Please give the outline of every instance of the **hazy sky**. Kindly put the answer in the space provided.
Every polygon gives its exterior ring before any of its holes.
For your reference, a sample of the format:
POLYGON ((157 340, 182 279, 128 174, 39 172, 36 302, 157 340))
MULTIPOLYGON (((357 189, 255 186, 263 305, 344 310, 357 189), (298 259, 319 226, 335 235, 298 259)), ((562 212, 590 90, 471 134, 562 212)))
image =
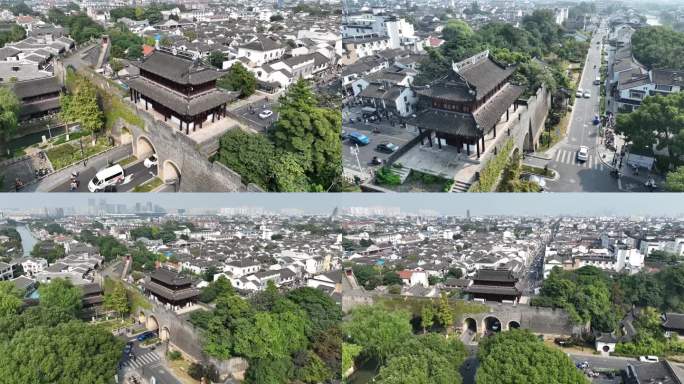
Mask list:
POLYGON ((336 207, 384 206, 401 208, 402 213, 415 213, 421 210, 432 210, 444 215, 464 215, 469 208, 472 215, 518 214, 531 215, 555 215, 559 214, 590 215, 655 215, 684 216, 684 194, 642 193, 626 193, 608 194, 598 193, 482 194, 392 194, 370 193, 320 194, 232 193, 215 194, 209 193, 156 194, 121 193, 116 194, 56 193, 0 193, 0 208, 87 207, 89 199, 104 199, 109 203, 123 203, 128 205, 150 201, 168 209, 179 208, 214 208, 252 206, 275 211, 282 209, 298 209, 307 214, 328 214, 336 207))

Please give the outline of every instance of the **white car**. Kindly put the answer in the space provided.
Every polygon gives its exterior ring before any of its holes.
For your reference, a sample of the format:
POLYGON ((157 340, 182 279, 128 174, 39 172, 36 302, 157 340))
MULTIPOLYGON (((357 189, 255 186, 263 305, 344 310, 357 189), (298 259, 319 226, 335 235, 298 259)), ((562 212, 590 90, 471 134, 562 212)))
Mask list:
POLYGON ((258 116, 262 119, 265 119, 273 115, 273 112, 270 110, 265 110, 258 114, 258 116))
POLYGON ((155 153, 144 160, 143 164, 146 168, 150 168, 158 165, 158 159, 155 153))
POLYGON ((590 98, 591 96, 590 92, 589 91, 585 91, 583 94, 584 98, 590 98))
POLYGON ((659 362, 659 358, 656 356, 648 355, 650 356, 640 356, 639 359, 640 362, 646 362, 655 363, 659 362))
POLYGON ((580 98, 583 97, 583 91, 580 87, 579 89, 577 89, 576 93, 576 97, 580 98))
POLYGON ((120 164, 116 164, 112 166, 99 171, 91 180, 88 185, 89 192, 93 192, 102 191, 109 187, 117 185, 121 183, 125 180, 125 173, 123 169, 120 164))
POLYGON ((584 146, 580 146, 577 153, 576 157, 578 161, 583 162, 587 161, 588 159, 588 147, 584 146))

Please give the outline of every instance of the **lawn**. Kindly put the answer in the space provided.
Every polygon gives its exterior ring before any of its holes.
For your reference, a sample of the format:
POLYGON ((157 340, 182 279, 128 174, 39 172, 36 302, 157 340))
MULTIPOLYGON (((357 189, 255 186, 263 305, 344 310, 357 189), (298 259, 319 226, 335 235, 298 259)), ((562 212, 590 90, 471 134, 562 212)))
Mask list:
POLYGON ((93 145, 92 141, 84 139, 77 141, 71 141, 52 148, 48 149, 46 153, 53 166, 54 170, 58 170, 84 159, 99 153, 111 147, 106 137, 99 137, 93 145), (81 141, 83 146, 83 152, 81 149, 81 141))
POLYGON ((135 156, 133 155, 121 160, 117 163, 123 167, 134 162, 138 160, 139 159, 135 156))
POLYGON ((160 178, 156 177, 155 177, 148 182, 137 186, 133 189, 133 192, 150 192, 163 184, 163 182, 160 178))
POLYGON ((522 165, 522 172, 526 173, 530 173, 542 176, 551 178, 555 175, 553 170, 547 168, 543 168, 526 165, 522 165))

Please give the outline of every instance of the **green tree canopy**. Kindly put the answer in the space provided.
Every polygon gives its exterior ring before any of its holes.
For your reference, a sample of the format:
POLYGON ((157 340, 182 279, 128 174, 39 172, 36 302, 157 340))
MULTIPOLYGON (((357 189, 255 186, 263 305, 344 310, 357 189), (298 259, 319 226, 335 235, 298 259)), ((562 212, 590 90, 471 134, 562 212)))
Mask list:
POLYGON ((117 365, 121 355, 122 342, 117 340, 111 333, 101 328, 88 325, 79 321, 70 321, 53 327, 37 326, 17 332, 10 341, 0 344, 0 383, 69 384, 109 384, 117 369, 117 365))
POLYGON ((512 384, 519 383, 542 384, 546 383, 573 384, 589 383, 582 371, 577 369, 569 358, 562 351, 545 346, 538 338, 527 330, 511 330, 481 340, 478 355, 480 365, 477 370, 476 379, 476 384, 512 384))
POLYGON ((280 98, 279 116, 272 134, 272 138, 276 147, 295 154, 300 161, 301 166, 313 184, 318 185, 320 190, 327 190, 336 183, 341 174, 341 144, 339 138, 341 130, 341 113, 339 109, 322 108, 317 106, 318 101, 307 82, 301 78, 290 87, 285 95, 280 98))
POLYGON ((632 51, 636 59, 641 63, 650 68, 684 69, 684 63, 681 59, 684 55, 684 33, 675 31, 669 27, 663 26, 646 26, 637 30, 632 36, 631 40, 632 44, 632 51))
POLYGON ((675 170, 667 174, 665 185, 665 189, 670 192, 684 192, 684 166, 680 166, 675 170))
POLYGON ((402 311, 389 311, 383 308, 376 306, 364 306, 353 310, 350 320, 343 324, 343 332, 350 336, 350 342, 362 346, 367 355, 378 358, 383 361, 393 354, 396 348, 412 336, 412 328, 410 324, 410 316, 408 312, 402 311))
POLYGON ((70 314, 76 315, 81 308, 82 304, 82 299, 83 293, 81 289, 75 286, 68 280, 60 278, 56 278, 45 284, 41 284, 38 289, 39 295, 39 305, 48 308, 53 308, 64 311, 70 314))
POLYGON ((616 126, 616 131, 625 135, 628 141, 632 142, 633 150, 638 153, 649 152, 654 145, 659 149, 667 148, 671 162, 676 164, 679 157, 684 154, 684 93, 673 93, 665 96, 659 95, 646 97, 639 108, 635 112, 619 114, 616 126))
POLYGON ((19 311, 23 303, 21 299, 21 293, 17 290, 12 282, 6 281, 0 281, 0 317, 16 315, 19 311))
MULTIPOLYGON (((254 74, 249 71, 240 63, 236 61, 230 68, 227 74, 217 80, 217 86, 228 90, 240 92, 240 97, 246 98, 255 92, 257 82, 254 74)), ((222 59, 220 64, 222 67, 223 61, 222 59)))
POLYGON ((98 102, 98 96, 96 88, 85 76, 74 73, 67 74, 68 93, 64 94, 60 97, 60 106, 61 104, 60 118, 62 121, 79 123, 83 129, 92 132, 98 131, 103 127, 104 121, 104 114, 98 102))
POLYGON ((20 101, 11 89, 7 87, 0 87, 0 142, 8 139, 15 133, 18 123, 18 119, 20 107, 20 101))

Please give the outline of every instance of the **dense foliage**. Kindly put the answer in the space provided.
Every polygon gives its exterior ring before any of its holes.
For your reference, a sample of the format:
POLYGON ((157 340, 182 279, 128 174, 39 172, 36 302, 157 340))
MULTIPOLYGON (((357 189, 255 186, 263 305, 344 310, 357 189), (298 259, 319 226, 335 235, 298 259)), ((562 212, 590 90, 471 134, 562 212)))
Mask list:
POLYGON ((118 23, 115 27, 109 28, 107 31, 111 41, 111 47, 110 54, 112 58, 126 58, 132 60, 134 60, 142 57, 142 48, 143 40, 140 36, 129 31, 127 27, 122 23, 118 23))
POLYGON ((235 356, 246 357, 250 364, 246 376, 246 383, 283 383, 299 381, 306 383, 324 382, 340 376, 341 366, 341 337, 337 324, 342 320, 339 306, 320 290, 309 288, 298 288, 286 294, 279 293, 274 284, 270 281, 266 290, 258 293, 248 300, 242 299, 231 289, 223 290, 215 300, 215 310, 210 313, 193 312, 190 321, 202 330, 204 350, 208 355, 223 359, 235 356))
POLYGON ((159 3, 152 3, 145 7, 121 7, 110 10, 110 16, 115 22, 124 17, 137 21, 148 20, 151 26, 164 20, 160 11, 172 9, 175 5, 159 3))
POLYGON ((75 122, 80 124, 82 129, 91 132, 99 131, 103 127, 104 121, 104 114, 98 102, 98 95, 95 87, 85 76, 70 72, 67 75, 68 93, 61 95, 60 100, 61 109, 60 114, 60 119, 65 122, 75 122))
POLYGON ((231 130, 220 139, 216 160, 236 171, 242 176, 245 183, 253 183, 266 190, 282 192, 294 192, 335 190, 341 171, 341 144, 339 138, 341 130, 341 113, 337 110, 317 106, 317 100, 310 87, 304 80, 299 79, 280 100, 279 118, 275 123, 270 136, 248 133, 238 130, 231 130))
POLYGON ((0 87, 0 141, 4 141, 10 138, 15 132, 17 128, 20 106, 20 101, 11 89, 6 87, 0 87))
POLYGON ((684 69, 684 63, 681 58, 684 57, 684 33, 675 31, 668 27, 660 26, 649 26, 638 29, 632 36, 632 51, 636 59, 641 63, 650 68, 684 69))
POLYGON ((679 157, 684 154, 684 93, 677 92, 665 96, 659 95, 646 97, 638 109, 630 113, 623 113, 618 115, 616 131, 625 135, 626 139, 632 142, 632 146, 641 153, 645 147, 649 151, 654 146, 659 149, 667 148, 671 165, 678 165, 679 157))
POLYGON ((78 13, 71 15, 67 15, 62 11, 56 8, 53 8, 48 11, 48 18, 50 22, 60 25, 64 27, 68 27, 70 36, 79 44, 84 42, 92 38, 100 37, 104 32, 104 28, 99 24, 86 15, 78 13))
POLYGON ((575 321, 583 323, 590 320, 592 328, 601 331, 613 331, 618 320, 634 306, 641 307, 651 306, 663 311, 684 312, 684 265, 668 266, 657 273, 647 273, 643 272, 632 275, 618 275, 611 277, 606 273, 589 265, 573 271, 564 271, 555 267, 548 278, 544 280, 539 296, 532 301, 532 305, 552 306, 566 309, 575 321))
POLYGON ((577 369, 569 358, 562 351, 548 347, 534 335, 527 330, 512 330, 483 339, 479 344, 478 357, 480 361, 476 377, 476 384, 510 384, 519 383, 542 384, 548 383, 571 384, 589 383, 583 372, 577 369))
POLYGON ((9 30, 4 30, 0 31, 0 47, 4 47, 6 43, 16 42, 21 40, 26 37, 26 33, 25 29, 21 26, 17 24, 13 24, 9 30))
POLYGON ((38 258, 43 258, 47 260, 50 265, 56 260, 65 256, 65 250, 63 245, 57 244, 50 240, 46 240, 44 241, 40 241, 36 243, 31 251, 31 256, 38 258))
MULTIPOLYGON (((228 90, 240 92, 240 97, 245 98, 255 93, 257 82, 253 73, 249 71, 240 63, 236 61, 230 68, 227 74, 217 80, 217 86, 228 90)), ((213 65, 221 69, 224 59, 224 55, 220 52, 213 52, 210 59, 213 65), (220 54, 219 58, 214 54, 220 54)))
POLYGON ((87 324, 75 319, 76 301, 81 302, 80 290, 62 279, 57 279, 40 287, 40 306, 24 308, 15 306, 18 293, 7 287, 12 283, 0 283, 0 383, 71 384, 109 384, 115 373, 121 353, 122 343, 109 332, 101 328, 87 324))

